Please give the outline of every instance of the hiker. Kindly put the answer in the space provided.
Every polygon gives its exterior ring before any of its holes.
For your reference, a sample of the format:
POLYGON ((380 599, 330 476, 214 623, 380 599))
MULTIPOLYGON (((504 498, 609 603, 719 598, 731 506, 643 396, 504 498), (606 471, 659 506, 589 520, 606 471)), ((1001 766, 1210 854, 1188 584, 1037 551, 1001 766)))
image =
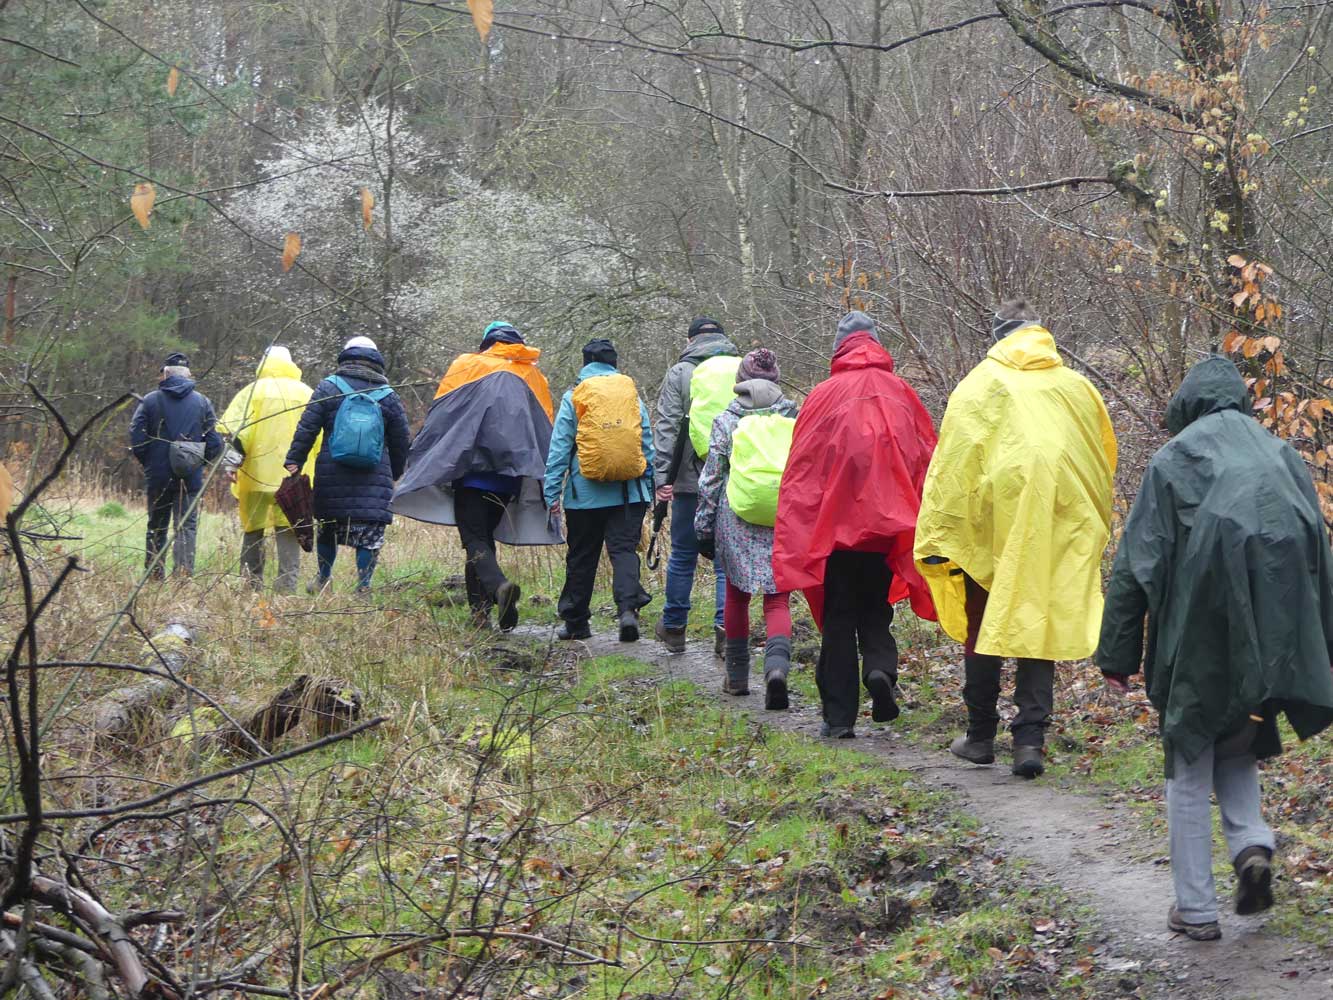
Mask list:
POLYGON ((962 380, 950 397, 924 493, 914 547, 919 568, 928 582, 944 631, 964 646, 964 699, 968 719, 966 733, 951 742, 951 753, 974 764, 993 763, 1003 660, 1016 658, 1012 774, 1032 779, 1044 772, 1043 747, 1053 708, 1054 661, 1084 659, 1094 650, 1101 613, 1100 561, 1109 537, 1112 484, 1117 454, 1113 428, 1100 394, 1084 377, 1064 366, 1053 338, 1024 299, 1004 302, 991 320, 993 343, 985 359, 962 380))
POLYGON ((1323 517, 1307 465, 1295 450, 1263 429, 1252 416, 1248 391, 1233 362, 1215 355, 1193 366, 1168 406, 1166 422, 1173 437, 1151 460, 1124 529, 1112 569, 1095 660, 1112 690, 1123 693, 1142 662, 1148 697, 1161 716, 1170 854, 1176 901, 1168 915, 1168 928, 1198 941, 1221 938, 1213 875, 1210 795, 1216 795, 1230 857, 1238 879, 1234 908, 1241 916, 1270 908, 1274 834, 1261 817, 1258 761, 1282 753, 1277 717, 1282 712, 1299 739, 1309 739, 1333 722, 1333 566, 1323 517))
MULTIPOLYGON (((229 439, 224 461, 238 505, 238 512, 243 534, 240 560, 242 573, 249 578, 256 591, 263 588, 266 531, 273 530, 279 565, 273 592, 280 594, 292 594, 297 587, 301 546, 274 497, 285 474, 283 463, 312 390, 301 381, 301 370, 293 362, 288 348, 275 345, 266 350, 256 371, 257 377, 235 395, 219 422, 219 433, 229 439)), ((314 454, 305 462, 305 471, 314 477, 314 454)))
POLYGON ((336 371, 318 384, 301 416, 286 457, 286 471, 296 475, 321 436, 315 467, 313 511, 316 522, 317 576, 306 591, 316 594, 329 585, 339 544, 356 549, 357 594, 367 597, 387 525, 393 521, 390 506, 394 480, 402 475, 408 452, 408 422, 400 398, 387 383, 384 359, 369 336, 353 336, 338 355, 336 371))
POLYGON ((773 541, 780 482, 791 444, 798 407, 781 392, 777 359, 771 350, 760 348, 747 353, 739 366, 733 391, 736 397, 713 422, 707 458, 700 478, 695 528, 702 553, 714 550, 714 563, 725 576, 725 666, 724 693, 741 696, 749 693, 750 655, 750 604, 752 595, 761 594, 766 633, 764 660, 765 709, 782 711, 788 707, 787 679, 790 667, 792 626, 789 592, 778 589, 773 572, 773 541))
POLYGON ((193 572, 196 547, 199 496, 203 487, 203 466, 221 456, 223 447, 213 406, 207 397, 196 391, 187 356, 176 351, 167 357, 160 369, 159 388, 145 395, 134 413, 131 426, 131 451, 144 470, 148 513, 145 565, 153 579, 165 579, 165 548, 169 526, 174 522, 175 530, 172 548, 173 575, 189 577, 193 572))
POLYGON ((892 356, 881 344, 873 319, 855 310, 841 318, 834 342, 830 378, 815 387, 802 405, 782 481, 775 524, 773 566, 776 587, 781 591, 802 590, 823 636, 816 674, 824 721, 820 734, 826 738, 851 739, 859 709, 858 648, 861 662, 860 678, 872 698, 872 720, 887 723, 900 714, 894 694, 898 671, 898 650, 890 630, 894 604, 908 597, 918 617, 934 620, 929 593, 911 561, 912 542, 922 486, 936 438, 930 416, 911 387, 895 373, 892 356))
POLYGON ((584 364, 574 388, 564 394, 556 416, 544 481, 545 502, 557 518, 563 510, 568 538, 565 581, 557 608, 563 624, 556 637, 562 640, 590 638, 590 601, 603 545, 611 562, 620 642, 636 642, 639 637, 639 610, 652 599, 640 583, 639 545, 644 517, 653 496, 653 443, 647 410, 632 379, 617 370, 618 355, 610 340, 593 339, 582 350, 584 364))
MULTIPOLYGON (((706 456, 713 421, 731 401, 736 372, 740 363, 739 351, 725 335, 722 325, 714 319, 698 316, 688 327, 686 346, 677 363, 668 370, 658 397, 654 424, 656 500, 671 505, 670 552, 666 574, 665 607, 655 627, 655 636, 673 653, 683 653, 695 573, 700 553, 694 523, 698 501, 698 480, 706 456)), ((715 566, 714 652, 719 659, 724 656, 725 575, 715 566)))
POLYGON ((563 542, 558 525, 548 518, 541 491, 551 434, 552 406, 548 383, 536 365, 542 352, 528 345, 514 325, 499 320, 486 326, 477 351, 457 356, 439 384, 434 403, 413 442, 406 471, 394 496, 394 512, 433 524, 456 525, 466 554, 465 577, 468 601, 476 626, 488 626, 492 607, 498 608, 498 626, 505 631, 517 626, 520 586, 506 577, 498 563, 496 540, 513 545, 548 545, 563 542))

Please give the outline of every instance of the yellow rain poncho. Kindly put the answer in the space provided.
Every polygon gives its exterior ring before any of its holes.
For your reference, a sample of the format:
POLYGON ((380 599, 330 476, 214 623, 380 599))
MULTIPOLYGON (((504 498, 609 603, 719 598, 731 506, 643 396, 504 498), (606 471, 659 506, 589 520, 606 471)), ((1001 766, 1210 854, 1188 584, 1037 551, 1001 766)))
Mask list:
MULTIPOLYGON (((218 430, 228 442, 234 436, 244 457, 231 491, 238 498, 241 528, 247 532, 290 526, 273 497, 285 476, 284 461, 298 423, 313 390, 301 381, 301 370, 279 349, 269 349, 258 367, 257 379, 237 392, 219 422, 218 430)), ((318 442, 312 449, 304 471, 313 478, 315 457, 319 450, 318 442)))
POLYGON ((1102 610, 1100 560, 1109 538, 1112 485, 1117 455, 1114 433, 1102 397, 1085 378, 1063 366, 1050 332, 1031 323, 998 342, 951 394, 925 484, 913 551, 920 572, 930 587, 941 625, 954 640, 967 641, 964 573, 990 593, 975 645, 976 653, 1006 657, 1060 660, 1086 658, 1097 646, 1102 610))

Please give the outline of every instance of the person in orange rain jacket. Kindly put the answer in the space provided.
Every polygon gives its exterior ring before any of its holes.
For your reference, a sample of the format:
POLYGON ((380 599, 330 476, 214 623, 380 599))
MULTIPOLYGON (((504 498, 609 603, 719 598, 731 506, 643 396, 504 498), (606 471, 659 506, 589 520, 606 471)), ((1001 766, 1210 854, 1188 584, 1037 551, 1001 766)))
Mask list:
POLYGON ((496 541, 519 545, 559 544, 563 539, 556 522, 548 517, 541 497, 552 428, 552 403, 548 383, 536 366, 541 351, 527 345, 518 330, 508 323, 496 322, 487 326, 477 352, 459 355, 445 374, 424 424, 413 441, 405 472, 394 495, 393 512, 431 523, 456 525, 467 556, 465 575, 468 600, 479 625, 488 622, 491 608, 497 608, 499 628, 509 631, 517 625, 520 587, 505 576, 497 560, 496 541))
POLYGON ((797 417, 790 456, 782 477, 775 528, 773 570, 779 591, 803 590, 823 637, 816 676, 823 709, 823 737, 852 739, 859 706, 858 649, 862 663, 861 678, 871 696, 873 721, 888 722, 900 714, 893 693, 898 671, 897 647, 890 630, 894 604, 908 597, 918 617, 936 619, 929 591, 913 563, 913 541, 923 482, 937 438, 929 415, 911 387, 894 373, 893 359, 879 340, 872 318, 853 310, 838 325, 830 378, 813 389, 797 417))

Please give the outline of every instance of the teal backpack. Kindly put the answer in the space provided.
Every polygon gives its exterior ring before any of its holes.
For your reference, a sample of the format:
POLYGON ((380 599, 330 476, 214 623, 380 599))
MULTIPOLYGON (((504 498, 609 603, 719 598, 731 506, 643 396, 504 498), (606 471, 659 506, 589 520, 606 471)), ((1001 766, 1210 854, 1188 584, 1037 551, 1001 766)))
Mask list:
POLYGON ((379 402, 393 392, 387 385, 373 390, 358 391, 339 375, 333 375, 328 378, 343 396, 335 418, 328 451, 335 462, 354 468, 369 469, 378 467, 382 458, 384 443, 384 421, 379 402))

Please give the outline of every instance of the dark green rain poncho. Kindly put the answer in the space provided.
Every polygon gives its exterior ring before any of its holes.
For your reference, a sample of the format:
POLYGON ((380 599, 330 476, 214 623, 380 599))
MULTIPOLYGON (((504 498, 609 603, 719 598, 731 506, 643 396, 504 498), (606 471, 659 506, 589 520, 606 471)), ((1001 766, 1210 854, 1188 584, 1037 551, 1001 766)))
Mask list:
POLYGON ((1159 712, 1169 777, 1173 751, 1192 762, 1208 746, 1237 732, 1252 715, 1262 716, 1252 751, 1261 758, 1281 753, 1276 716, 1283 711, 1300 739, 1310 738, 1333 722, 1333 563, 1327 534, 1309 472, 1296 451, 1263 429, 1249 414, 1247 389, 1231 361, 1215 355, 1192 367, 1168 407, 1168 427, 1175 437, 1153 457, 1127 523, 1113 566, 1095 661, 1106 674, 1129 675, 1138 672, 1143 651, 1144 616, 1148 617, 1148 650, 1144 667, 1149 698, 1159 712))

